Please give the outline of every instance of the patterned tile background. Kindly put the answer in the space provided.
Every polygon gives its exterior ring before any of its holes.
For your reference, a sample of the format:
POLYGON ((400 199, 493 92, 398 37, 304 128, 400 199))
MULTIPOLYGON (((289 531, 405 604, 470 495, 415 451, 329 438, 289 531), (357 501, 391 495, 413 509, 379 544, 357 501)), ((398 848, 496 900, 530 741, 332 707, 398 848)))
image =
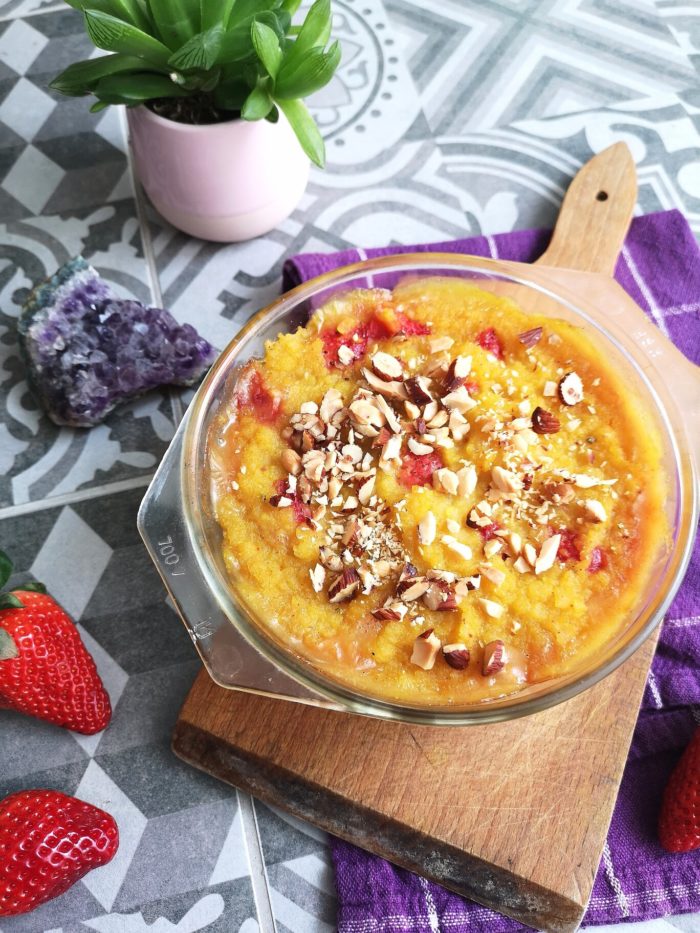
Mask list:
MULTIPOLYGON (((327 171, 314 171, 302 204, 277 230, 250 243, 219 247, 186 237, 158 219, 132 184, 122 115, 115 111, 90 116, 85 101, 59 98, 47 89, 48 78, 71 61, 91 54, 78 13, 53 0, 0 0, 0 540, 15 556, 18 571, 43 579, 74 616, 109 689, 116 714, 103 736, 84 738, 5 712, 0 715, 0 796, 27 786, 52 786, 107 807, 118 819, 123 842, 117 859, 32 915, 0 923, 0 933, 134 933, 200 930, 243 933, 330 933, 334 928, 334 884, 325 835, 181 765, 168 750, 173 720, 197 668, 194 651, 170 606, 135 531, 137 505, 181 414, 183 400, 175 393, 155 393, 113 414, 104 425, 87 433, 55 428, 40 414, 26 388, 13 332, 19 306, 29 286, 81 251, 122 294, 165 303, 182 320, 192 321, 219 347, 226 343, 245 319, 279 291, 282 261, 295 252, 435 240, 552 223, 568 180, 590 155, 620 137, 632 147, 640 175, 639 213, 678 206, 700 236, 700 6, 691 0, 334 0, 335 28, 345 52, 339 74, 312 102, 329 147, 327 171)), ((634 933, 700 930, 700 914, 633 926, 634 933)))

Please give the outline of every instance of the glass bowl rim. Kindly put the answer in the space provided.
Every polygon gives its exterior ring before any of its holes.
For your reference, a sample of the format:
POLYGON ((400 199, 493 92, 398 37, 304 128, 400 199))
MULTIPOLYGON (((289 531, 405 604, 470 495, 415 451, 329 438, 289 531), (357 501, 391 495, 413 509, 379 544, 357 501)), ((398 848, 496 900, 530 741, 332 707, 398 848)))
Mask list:
POLYGON ((398 253, 367 259, 329 270, 292 288, 252 315, 220 354, 200 386, 187 412, 180 465, 180 484, 186 529, 202 576, 230 624, 269 662, 338 709, 397 721, 437 725, 469 725, 508 720, 539 712, 573 697, 595 685, 623 664, 657 629, 683 579, 691 555, 698 512, 698 491, 692 454, 682 459, 666 407, 672 398, 662 401, 647 375, 620 340, 579 306, 578 301, 556 282, 545 285, 537 281, 539 272, 546 279, 546 267, 464 254, 428 252, 398 253), (535 685, 537 693, 521 691, 456 709, 447 706, 414 707, 364 694, 329 678, 308 661, 277 645, 250 616, 207 557, 207 537, 194 504, 198 499, 202 464, 197 461, 207 416, 214 391, 233 368, 240 348, 261 324, 336 284, 400 270, 428 275, 447 268, 491 274, 545 294, 590 325, 622 355, 635 372, 655 408, 672 451, 678 495, 677 512, 681 520, 673 530, 674 540, 658 583, 658 590, 633 617, 626 631, 645 616, 646 622, 630 637, 617 636, 620 642, 604 663, 591 662, 587 668, 535 685))

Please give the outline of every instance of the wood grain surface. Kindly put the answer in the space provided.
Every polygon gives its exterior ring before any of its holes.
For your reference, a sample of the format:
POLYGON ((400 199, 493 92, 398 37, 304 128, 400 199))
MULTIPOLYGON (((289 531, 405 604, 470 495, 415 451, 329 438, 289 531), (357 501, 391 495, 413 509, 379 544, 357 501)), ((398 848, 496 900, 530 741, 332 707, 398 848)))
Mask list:
MULTIPOLYGON (((563 933, 577 929, 589 897, 611 817, 656 640, 652 637, 616 672, 585 693, 543 713, 497 725, 440 728, 381 721, 217 687, 202 670, 180 714, 172 742, 176 754, 193 765, 317 825, 535 928, 563 933)), ((619 143, 594 158, 575 178, 566 196, 552 242, 542 262, 591 272, 611 274, 633 211, 636 189, 634 167, 627 147, 619 143)))

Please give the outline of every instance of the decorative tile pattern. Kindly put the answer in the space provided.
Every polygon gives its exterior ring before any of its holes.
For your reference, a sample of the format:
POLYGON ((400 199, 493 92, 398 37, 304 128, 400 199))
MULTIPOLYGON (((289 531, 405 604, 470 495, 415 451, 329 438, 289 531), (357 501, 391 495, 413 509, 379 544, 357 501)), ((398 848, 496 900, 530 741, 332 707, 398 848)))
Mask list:
POLYGON ((15 336, 15 321, 29 288, 81 251, 121 293, 149 303, 151 295, 126 156, 124 134, 117 109, 98 116, 89 114, 86 100, 62 98, 46 89, 50 78, 70 61, 92 53, 79 13, 65 7, 59 12, 0 22, 0 341, 0 504, 17 504, 117 482, 132 481, 151 475, 175 429, 169 393, 154 393, 115 412, 104 424, 91 432, 56 428, 38 409, 22 377, 23 369, 15 336))
POLYGON ((700 71, 700 7, 692 0, 655 0, 656 9, 676 40, 680 48, 699 73, 700 71))
POLYGON ((168 602, 136 532, 136 511, 142 494, 136 490, 0 519, 0 541, 11 543, 18 577, 43 579, 76 619, 110 693, 114 711, 111 727, 99 736, 85 737, 13 713, 3 712, 1 796, 28 786, 55 787, 110 811, 120 827, 120 849, 112 862, 87 876, 60 899, 46 905, 29 916, 0 920, 1 933, 36 933, 54 928, 77 929, 79 922, 100 931, 145 931, 156 920, 169 922, 162 929, 237 931, 256 916, 236 792, 175 760, 168 747, 175 717, 199 665, 188 637, 168 602))
POLYGON ((501 126, 526 118, 552 116, 651 95, 660 90, 679 90, 694 81, 689 62, 649 0, 608 3, 603 0, 528 0, 506 4, 492 0, 389 0, 389 11, 408 56, 409 66, 421 88, 421 103, 432 130, 438 133, 461 133, 501 126))
POLYGON ((256 801, 255 808, 266 869, 271 901, 278 933, 331 933, 335 928, 335 889, 326 834, 319 830, 285 813, 256 801))
MULTIPOLYGON (((282 261, 293 253, 445 239, 551 223, 570 177, 591 154, 621 137, 630 144, 639 168, 639 212, 680 207, 700 234, 700 119, 698 10, 687 0, 388 0, 334 0, 334 31, 343 43, 343 62, 332 83, 311 102, 327 140, 329 169, 315 172, 300 208, 275 231, 250 243, 221 246, 186 238, 150 212, 148 235, 141 237, 125 152, 124 123, 116 109, 91 116, 85 100, 59 98, 46 88, 51 77, 73 60, 92 54, 78 13, 50 0, 0 0, 0 542, 11 548, 19 571, 45 579, 74 615, 112 698, 114 717, 109 729, 95 737, 78 736, 8 712, 0 713, 0 796, 23 787, 55 787, 107 807, 120 823, 122 845, 118 858, 30 916, 0 922, 0 933, 136 933, 205 930, 209 933, 274 933, 261 897, 269 897, 277 933, 330 933, 335 927, 334 887, 326 836, 311 827, 247 798, 185 766, 168 749, 174 718, 199 666, 190 641, 168 602, 135 531, 135 512, 144 487, 172 434, 180 406, 158 392, 129 406, 90 432, 58 430, 39 414, 24 383, 14 333, 18 307, 30 286, 81 251, 121 293, 149 301, 151 290, 145 252, 156 269, 165 304, 221 348, 250 314, 278 294, 282 261)), ((632 926, 635 933, 700 930, 700 915, 632 926)))

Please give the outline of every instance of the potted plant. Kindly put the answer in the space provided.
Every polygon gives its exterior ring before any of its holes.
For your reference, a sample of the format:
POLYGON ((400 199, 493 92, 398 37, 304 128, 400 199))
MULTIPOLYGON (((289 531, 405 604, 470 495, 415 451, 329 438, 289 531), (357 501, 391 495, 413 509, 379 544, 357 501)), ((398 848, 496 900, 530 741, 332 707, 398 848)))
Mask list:
POLYGON ((302 100, 329 82, 341 59, 338 42, 329 45, 331 22, 330 0, 315 0, 300 26, 291 24, 301 0, 67 0, 83 12, 87 32, 95 45, 111 54, 73 64, 55 78, 50 87, 69 96, 93 94, 97 99, 90 110, 98 111, 112 104, 126 104, 132 149, 138 177, 157 210, 176 227, 195 236, 220 241, 243 240, 265 233, 286 218, 298 204, 308 180, 309 160, 324 166, 324 140, 302 100))

